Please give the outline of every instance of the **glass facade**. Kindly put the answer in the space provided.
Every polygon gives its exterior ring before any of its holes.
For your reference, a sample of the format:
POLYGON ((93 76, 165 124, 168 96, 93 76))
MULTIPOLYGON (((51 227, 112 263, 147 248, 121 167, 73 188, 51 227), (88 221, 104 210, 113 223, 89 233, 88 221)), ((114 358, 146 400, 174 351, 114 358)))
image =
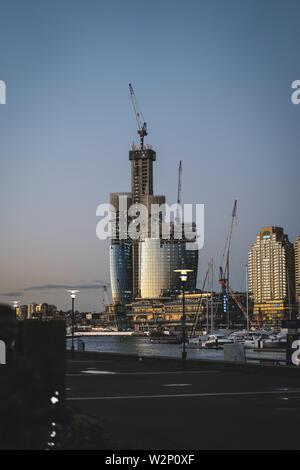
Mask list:
POLYGON ((181 287, 181 283, 179 274, 174 272, 175 269, 184 268, 194 269, 192 274, 191 272, 186 283, 186 290, 195 290, 196 284, 198 261, 198 250, 185 250, 185 242, 181 241, 167 240, 149 238, 140 242, 139 247, 140 253, 139 258, 140 262, 139 273, 140 273, 139 280, 140 294, 141 298, 157 298, 164 294, 179 291, 181 287))
POLYGON ((140 294, 142 298, 155 298, 160 296, 163 290, 168 287, 168 272, 167 253, 164 246, 159 239, 149 239, 142 240, 139 245, 140 251, 139 260, 140 258, 140 270, 139 268, 140 277, 139 281, 140 287, 140 294))
POLYGON ((131 300, 132 288, 132 256, 131 243, 126 241, 115 244, 110 245, 110 267, 111 287, 113 304, 123 304, 127 303, 131 300))
POLYGON ((188 268, 193 270, 193 272, 189 272, 187 280, 185 283, 185 290, 191 292, 196 289, 197 278, 198 262, 198 253, 199 253, 198 249, 190 250, 186 250, 186 243, 183 243, 180 245, 181 249, 181 254, 179 258, 180 268, 188 268))

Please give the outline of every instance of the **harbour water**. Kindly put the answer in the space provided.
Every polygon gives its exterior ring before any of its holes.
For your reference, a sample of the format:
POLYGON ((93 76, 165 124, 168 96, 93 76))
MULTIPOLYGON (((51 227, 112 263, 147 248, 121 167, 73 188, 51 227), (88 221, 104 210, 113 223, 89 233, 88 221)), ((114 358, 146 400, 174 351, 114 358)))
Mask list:
MULTIPOLYGON (((177 344, 155 344, 151 343, 148 337, 120 336, 84 336, 79 339, 84 342, 85 351, 108 352, 146 356, 181 357, 182 346, 177 344)), ((191 349, 187 349, 188 358, 197 359, 224 360, 224 353, 223 349, 191 349)), ((254 360, 266 359, 275 360, 285 359, 285 353, 271 350, 265 350, 259 352, 248 349, 246 351, 246 358, 254 360)), ((75 349, 78 349, 78 339, 75 338, 75 349)), ((67 339, 67 348, 70 348, 71 340, 67 339)))
MULTIPOLYGON (((181 357, 182 346, 177 344, 155 344, 151 343, 148 337, 137 337, 131 336, 127 337, 113 336, 96 336, 94 337, 81 337, 81 340, 84 342, 86 351, 110 352, 146 356, 156 356, 177 357, 181 357)), ((212 350, 188 349, 188 356, 189 358, 224 360, 224 353, 222 349, 212 350)), ((77 349, 78 340, 75 338, 75 348, 77 349)), ((70 348, 70 340, 68 340, 67 347, 70 348)))

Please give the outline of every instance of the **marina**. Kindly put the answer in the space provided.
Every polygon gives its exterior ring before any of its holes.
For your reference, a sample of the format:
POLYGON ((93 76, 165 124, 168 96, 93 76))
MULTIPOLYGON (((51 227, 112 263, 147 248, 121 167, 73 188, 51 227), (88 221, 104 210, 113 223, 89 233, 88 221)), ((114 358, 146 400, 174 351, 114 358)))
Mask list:
MULTIPOLYGON (((115 353, 127 355, 164 357, 180 358, 182 353, 182 344, 170 343, 161 341, 151 342, 149 337, 141 337, 133 335, 103 335, 99 336, 85 335, 79 338, 75 336, 75 350, 81 347, 78 345, 84 343, 84 350, 89 351, 98 352, 115 353)), ((284 348, 277 349, 265 348, 257 348, 245 348, 245 361, 257 362, 276 363, 285 364, 286 358, 286 352, 284 348)), ((206 348, 191 342, 186 345, 189 359, 199 359, 224 360, 224 350, 221 345, 206 348)), ((68 350, 71 345, 70 338, 66 341, 68 350)))

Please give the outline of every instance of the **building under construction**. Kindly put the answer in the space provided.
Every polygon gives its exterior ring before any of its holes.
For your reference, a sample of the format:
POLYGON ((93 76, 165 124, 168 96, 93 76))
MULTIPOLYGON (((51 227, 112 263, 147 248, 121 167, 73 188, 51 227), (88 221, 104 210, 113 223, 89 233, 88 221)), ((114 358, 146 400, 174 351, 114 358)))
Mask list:
MULTIPOLYGON (((198 249, 186 249, 186 243, 196 241, 186 238, 182 223, 182 237, 178 240, 174 235, 174 222, 170 222, 170 237, 165 239, 162 235, 162 225, 164 221, 163 207, 166 201, 165 195, 155 195, 153 189, 153 164, 156 160, 156 153, 151 146, 144 144, 144 139, 147 135, 147 125, 142 119, 142 114, 138 109, 133 87, 129 84, 130 94, 138 126, 139 146, 133 145, 129 153, 129 159, 131 163, 131 192, 123 193, 111 193, 110 198, 110 203, 114 208, 114 234, 110 246, 110 270, 113 304, 110 308, 113 312, 118 310, 118 316, 122 310, 121 306, 130 305, 134 302, 143 299, 158 299, 166 294, 173 295, 180 291, 180 277, 174 270, 180 268, 188 267, 192 272, 187 282, 186 289, 191 292, 196 289, 198 262, 198 249), (143 205, 147 211, 148 221, 152 220, 152 205, 157 205, 162 209, 159 214, 157 235, 153 237, 151 224, 136 238, 132 239, 128 233, 130 224, 138 223, 138 217, 134 215, 129 215, 129 208, 138 204, 143 205), (125 228, 127 236, 121 236, 125 228)), ((181 173, 182 165, 180 161, 177 203, 180 203, 181 173)), ((192 231, 196 227, 191 223, 188 229, 192 231)))

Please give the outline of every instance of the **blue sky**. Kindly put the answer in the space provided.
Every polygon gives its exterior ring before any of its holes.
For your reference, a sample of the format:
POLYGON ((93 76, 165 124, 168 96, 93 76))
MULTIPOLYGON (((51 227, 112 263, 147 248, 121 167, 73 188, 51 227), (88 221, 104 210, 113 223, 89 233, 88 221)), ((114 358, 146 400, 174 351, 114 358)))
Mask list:
POLYGON ((217 267, 220 263, 229 226, 233 200, 238 197, 238 215, 233 236, 231 264, 231 284, 234 289, 243 289, 247 252, 261 225, 282 225, 292 242, 300 234, 299 199, 299 143, 300 107, 291 103, 291 82, 300 78, 300 3, 296 0, 201 0, 136 2, 90 0, 28 1, 2 0, 0 16, 0 77, 7 85, 7 105, 0 105, 0 192, 1 229, 0 240, 0 289, 0 301, 12 300, 15 292, 23 303, 46 301, 67 309, 69 303, 64 286, 91 286, 82 290, 78 300, 78 309, 99 311, 103 297, 101 291, 92 287, 95 280, 109 283, 108 244, 95 238, 97 204, 108 201, 109 192, 130 190, 130 170, 128 152, 133 140, 137 141, 136 124, 128 93, 128 82, 133 84, 149 129, 147 140, 157 151, 154 175, 155 194, 166 194, 170 203, 176 199, 178 163, 183 160, 183 203, 205 203, 205 245, 200 253, 199 282, 200 286, 209 260, 213 255, 217 267))

